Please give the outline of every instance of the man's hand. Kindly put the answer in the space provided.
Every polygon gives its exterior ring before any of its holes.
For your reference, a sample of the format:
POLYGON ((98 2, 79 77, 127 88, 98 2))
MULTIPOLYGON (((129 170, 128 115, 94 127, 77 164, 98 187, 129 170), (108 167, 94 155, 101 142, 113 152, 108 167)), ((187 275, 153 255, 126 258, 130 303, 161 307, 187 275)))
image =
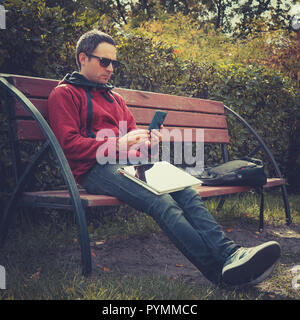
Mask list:
POLYGON ((136 148, 137 148, 144 144, 149 143, 150 143, 150 133, 148 130, 142 129, 139 129, 131 131, 130 132, 123 136, 118 139, 117 147, 117 151, 128 151, 132 146, 136 146, 136 148))
MULTIPOLYGON (((117 151, 127 151, 131 149, 134 145, 134 149, 143 148, 145 148, 150 149, 152 145, 154 147, 160 143, 161 139, 161 135, 159 131, 155 129, 153 129, 150 134, 150 130, 142 129, 138 129, 136 130, 130 131, 130 132, 123 136, 118 139, 117 147, 117 151)), ((161 129, 164 128, 162 124, 161 129)))

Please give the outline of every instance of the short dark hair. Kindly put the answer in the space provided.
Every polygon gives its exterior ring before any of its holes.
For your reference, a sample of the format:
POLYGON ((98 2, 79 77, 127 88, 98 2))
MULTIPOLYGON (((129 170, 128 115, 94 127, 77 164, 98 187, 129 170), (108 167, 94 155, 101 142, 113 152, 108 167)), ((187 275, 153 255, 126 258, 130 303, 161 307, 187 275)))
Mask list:
POLYGON ((81 65, 79 59, 79 54, 82 52, 92 54, 93 52, 100 43, 105 42, 114 45, 112 46, 116 46, 116 44, 112 37, 109 35, 96 29, 93 30, 89 31, 82 35, 79 39, 76 46, 76 62, 79 69, 80 70, 81 69, 81 65))

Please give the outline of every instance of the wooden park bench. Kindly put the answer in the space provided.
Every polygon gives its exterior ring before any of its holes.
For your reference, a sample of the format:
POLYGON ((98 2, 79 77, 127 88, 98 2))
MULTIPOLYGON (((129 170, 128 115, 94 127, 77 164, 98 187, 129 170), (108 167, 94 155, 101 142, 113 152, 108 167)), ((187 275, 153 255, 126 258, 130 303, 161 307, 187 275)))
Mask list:
MULTIPOLYGON (((0 221, 0 238, 2 245, 6 237, 10 223, 13 219, 14 207, 38 207, 73 210, 75 214, 81 251, 83 274, 88 275, 91 271, 90 241, 86 222, 85 209, 90 207, 107 206, 117 206, 122 204, 119 200, 111 196, 87 194, 84 190, 78 188, 64 154, 56 138, 47 122, 46 105, 49 94, 54 87, 58 84, 57 80, 38 78, 23 76, 0 74, 0 87, 5 95, 5 103, 9 127, 9 138, 12 152, 15 186, 0 221), (45 153, 49 151, 49 147, 58 162, 66 186, 65 190, 32 192, 23 190, 25 185, 45 153), (44 141, 42 146, 22 172, 20 172, 21 161, 18 143, 25 140, 34 141, 44 141)), ((261 148, 265 151, 276 173, 276 177, 269 178, 264 188, 281 187, 287 223, 291 223, 290 211, 285 181, 272 154, 263 141, 248 123, 232 110, 225 106, 222 102, 141 91, 117 88, 113 89, 122 95, 133 114, 138 126, 145 127, 149 124, 156 109, 169 111, 163 127, 170 129, 177 128, 189 128, 196 129, 201 127, 204 131, 204 144, 221 144, 222 155, 224 162, 229 160, 227 146, 230 142, 225 111, 230 113, 245 126, 258 142, 258 147, 256 151, 261 148)), ((196 188, 204 199, 222 195, 220 204, 222 204, 226 195, 249 191, 252 187, 240 186, 220 186, 214 187, 200 186, 196 188)), ((263 210, 260 210, 260 229, 263 229, 263 210)))

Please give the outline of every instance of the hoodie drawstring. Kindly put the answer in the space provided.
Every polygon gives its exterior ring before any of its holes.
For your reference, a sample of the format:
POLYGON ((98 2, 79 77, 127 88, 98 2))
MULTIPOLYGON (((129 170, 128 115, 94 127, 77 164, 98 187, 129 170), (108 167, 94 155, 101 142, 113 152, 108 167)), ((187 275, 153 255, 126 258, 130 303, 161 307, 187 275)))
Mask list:
POLYGON ((87 121, 86 125, 87 135, 88 137, 95 138, 96 136, 94 132, 93 133, 91 129, 92 125, 93 113, 93 108, 92 99, 93 97, 88 89, 85 89, 87 98, 87 121))
MULTIPOLYGON (((87 136, 93 138, 97 137, 96 136, 94 132, 93 132, 91 128, 92 128, 93 110, 93 106, 92 99, 93 97, 89 89, 85 89, 86 94, 87 98, 87 119, 86 128, 87 136)), ((113 99, 110 98, 108 94, 108 92, 101 92, 102 95, 108 102, 113 103, 113 99)), ((120 105, 120 103, 113 93, 110 90, 109 92, 119 105, 120 105)))

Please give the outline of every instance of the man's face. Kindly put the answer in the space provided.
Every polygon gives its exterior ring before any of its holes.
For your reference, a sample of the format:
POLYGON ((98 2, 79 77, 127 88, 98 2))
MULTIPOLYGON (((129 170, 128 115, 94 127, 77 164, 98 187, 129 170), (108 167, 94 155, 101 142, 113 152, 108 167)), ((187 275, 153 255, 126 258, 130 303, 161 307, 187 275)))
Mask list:
MULTIPOLYGON (((84 53, 80 53, 79 58, 81 64, 81 68, 80 73, 84 76, 89 80, 96 83, 106 84, 109 80, 113 72, 113 67, 111 63, 106 67, 101 66, 98 59, 93 57, 89 57, 84 53)), ((97 46, 92 55, 97 56, 103 58, 107 58, 112 60, 116 60, 116 47, 106 42, 102 42, 97 46)))

